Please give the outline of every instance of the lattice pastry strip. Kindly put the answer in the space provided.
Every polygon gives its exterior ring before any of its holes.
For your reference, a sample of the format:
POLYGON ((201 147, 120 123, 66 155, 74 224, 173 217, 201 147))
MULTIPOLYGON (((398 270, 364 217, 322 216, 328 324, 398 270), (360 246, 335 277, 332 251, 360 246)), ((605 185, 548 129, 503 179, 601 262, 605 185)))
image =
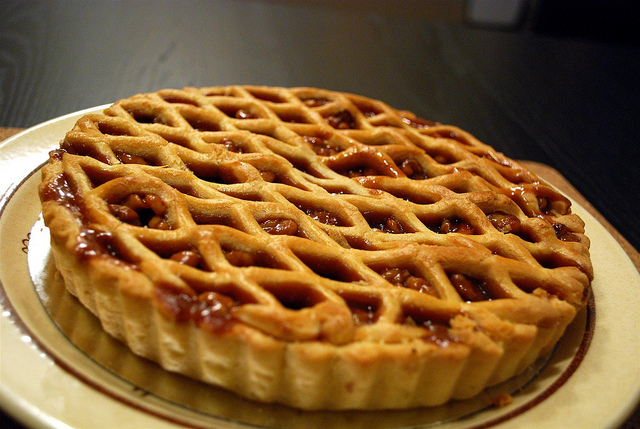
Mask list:
POLYGON ((570 202, 521 166, 457 128, 430 122, 366 97, 315 89, 236 86, 162 91, 130 97, 97 114, 82 117, 45 166, 40 190, 45 221, 51 230, 53 255, 70 291, 99 317, 105 329, 139 354, 160 363, 165 368, 225 387, 249 398, 306 408, 402 408, 438 404, 453 398, 465 398, 518 373, 551 349, 588 296, 592 270, 582 221, 570 211, 570 202))

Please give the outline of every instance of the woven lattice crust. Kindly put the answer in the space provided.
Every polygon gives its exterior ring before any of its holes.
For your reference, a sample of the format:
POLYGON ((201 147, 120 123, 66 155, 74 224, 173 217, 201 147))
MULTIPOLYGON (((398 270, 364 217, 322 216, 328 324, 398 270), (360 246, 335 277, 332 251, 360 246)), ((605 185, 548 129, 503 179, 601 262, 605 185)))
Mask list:
POLYGON ((106 331, 127 343, 131 349, 171 370, 236 391, 246 397, 308 409, 399 408, 439 404, 454 398, 467 398, 526 369, 534 360, 550 351, 588 295, 592 270, 582 221, 570 211, 569 201, 525 169, 456 127, 435 124, 361 96, 307 88, 227 87, 160 91, 124 99, 99 114, 84 116, 67 135, 44 168, 40 191, 45 221, 51 230, 53 254, 69 290, 100 319, 106 331))

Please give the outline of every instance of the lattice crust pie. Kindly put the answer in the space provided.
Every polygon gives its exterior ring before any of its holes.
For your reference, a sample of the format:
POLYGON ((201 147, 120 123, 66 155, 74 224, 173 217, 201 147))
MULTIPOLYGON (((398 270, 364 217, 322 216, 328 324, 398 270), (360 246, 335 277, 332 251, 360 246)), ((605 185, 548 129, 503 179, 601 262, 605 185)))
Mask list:
POLYGON ((434 405, 474 395, 517 374, 552 349, 589 295, 592 268, 582 220, 570 211, 570 201, 526 169, 456 127, 433 123, 362 96, 317 89, 234 86, 162 91, 123 99, 99 114, 89 114, 78 121, 44 167, 40 193, 46 225, 50 228, 53 256, 69 291, 99 318, 105 330, 128 345, 133 352, 159 363, 163 368, 228 389, 248 398, 306 409, 393 409, 434 405))

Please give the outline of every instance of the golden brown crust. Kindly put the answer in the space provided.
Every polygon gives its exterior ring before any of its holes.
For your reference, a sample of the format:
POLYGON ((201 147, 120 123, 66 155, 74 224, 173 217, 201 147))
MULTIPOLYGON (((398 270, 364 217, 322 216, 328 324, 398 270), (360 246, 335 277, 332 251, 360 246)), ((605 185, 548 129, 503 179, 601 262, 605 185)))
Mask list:
POLYGON ((100 319, 106 331, 128 344, 134 352, 157 362, 165 368, 230 389, 246 397, 308 409, 401 408, 441 404, 453 398, 467 398, 518 373, 552 349, 588 295, 592 270, 583 222, 570 211, 570 202, 527 170, 458 128, 429 122, 362 96, 309 88, 235 87, 165 90, 124 99, 102 112, 82 117, 44 168, 40 190, 44 219, 51 231, 53 255, 69 290, 100 319))

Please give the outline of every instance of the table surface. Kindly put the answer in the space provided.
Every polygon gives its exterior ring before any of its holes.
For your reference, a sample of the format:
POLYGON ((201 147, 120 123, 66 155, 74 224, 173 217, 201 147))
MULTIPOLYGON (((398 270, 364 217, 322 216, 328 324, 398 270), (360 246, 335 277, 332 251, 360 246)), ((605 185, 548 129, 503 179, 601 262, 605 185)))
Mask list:
POLYGON ((346 6, 337 1, 294 0, 166 2, 162 1, 20 2, 0 0, 0 127, 29 127, 70 112, 111 102, 130 95, 170 87, 251 84, 283 86, 314 86, 366 95, 434 121, 460 126, 511 158, 532 160, 552 167, 568 180, 632 247, 640 248, 640 61, 638 45, 542 34, 529 28, 509 31, 468 25, 457 7, 465 1, 452 1, 449 14, 429 2, 354 1, 346 6))

